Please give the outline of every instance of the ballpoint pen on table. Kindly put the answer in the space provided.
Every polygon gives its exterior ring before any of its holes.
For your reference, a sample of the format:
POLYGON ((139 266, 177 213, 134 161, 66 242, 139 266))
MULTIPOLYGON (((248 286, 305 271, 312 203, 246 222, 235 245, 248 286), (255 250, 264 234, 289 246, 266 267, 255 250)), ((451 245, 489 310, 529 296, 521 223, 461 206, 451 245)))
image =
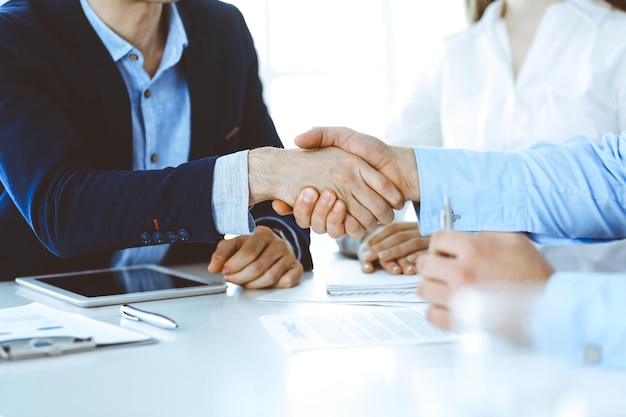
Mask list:
POLYGON ((451 207, 450 202, 449 196, 445 194, 444 199, 444 205, 441 211, 440 224, 440 228, 443 230, 453 230, 453 222, 454 218, 451 207))
POLYGON ((135 321, 140 321, 159 327, 167 329, 174 329, 178 327, 178 324, 173 320, 167 317, 157 313, 145 311, 129 305, 125 304, 120 307, 120 311, 123 317, 135 321))

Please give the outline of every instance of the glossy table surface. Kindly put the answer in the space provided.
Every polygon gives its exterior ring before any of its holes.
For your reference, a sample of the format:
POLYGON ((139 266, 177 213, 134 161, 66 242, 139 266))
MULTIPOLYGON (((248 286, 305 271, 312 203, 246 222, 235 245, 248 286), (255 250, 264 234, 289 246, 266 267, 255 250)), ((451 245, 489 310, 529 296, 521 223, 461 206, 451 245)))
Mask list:
MULTIPOLYGON (((0 363, 0 417, 111 416, 400 416, 626 416, 626 372, 566 366, 557 361, 525 353, 486 352, 477 356, 469 354, 458 344, 414 345, 315 350, 295 353, 285 352, 260 323, 259 317, 268 314, 293 314, 352 310, 363 307, 308 303, 280 303, 260 302, 255 298, 273 290, 246 291, 231 285, 223 294, 139 303, 144 307, 176 319, 181 327, 174 332, 143 325, 142 329, 160 340, 157 344, 109 348, 55 357, 0 363)), ((79 308, 20 287, 11 282, 0 283, 0 309, 37 301, 67 311, 79 313, 104 322, 120 324, 119 306, 79 308)), ((316 272, 306 274, 302 283, 323 281, 329 257, 316 257, 316 272)), ((206 273, 206 265, 189 265, 181 269, 201 277, 206 273)))

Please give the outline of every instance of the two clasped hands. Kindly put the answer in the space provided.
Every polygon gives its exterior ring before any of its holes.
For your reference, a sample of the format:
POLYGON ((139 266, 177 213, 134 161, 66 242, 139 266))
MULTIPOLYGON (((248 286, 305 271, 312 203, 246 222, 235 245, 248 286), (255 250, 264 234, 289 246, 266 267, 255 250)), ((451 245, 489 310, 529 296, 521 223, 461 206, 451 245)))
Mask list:
MULTIPOLYGON (((315 233, 328 233, 332 238, 347 234, 358 239, 381 224, 386 225, 393 221, 394 209, 401 209, 407 201, 420 202, 419 172, 413 148, 390 146, 374 137, 345 128, 316 128, 296 137, 295 144, 303 149, 289 149, 262 148, 249 151, 249 168, 250 204, 273 199, 273 207, 280 214, 293 213, 300 227, 310 227, 315 233)), ((552 268, 523 235, 511 233, 485 233, 469 234, 452 231, 440 231, 431 236, 428 250, 407 256, 406 260, 415 264, 416 270, 425 277, 417 289, 419 296, 432 303, 426 315, 433 323, 443 328, 450 328, 449 302, 456 290, 465 285, 497 281, 545 283, 553 272, 552 268)))

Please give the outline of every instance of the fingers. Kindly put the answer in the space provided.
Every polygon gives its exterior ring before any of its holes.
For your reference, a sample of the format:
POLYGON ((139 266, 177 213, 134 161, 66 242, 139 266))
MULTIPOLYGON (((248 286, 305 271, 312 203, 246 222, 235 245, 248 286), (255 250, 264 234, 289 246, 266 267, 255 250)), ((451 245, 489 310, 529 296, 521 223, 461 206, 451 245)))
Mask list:
POLYGON ((374 262, 371 262, 360 258, 358 259, 361 266, 361 270, 365 273, 369 273, 374 272, 375 269, 374 262))
MULTIPOLYGON (((404 206, 405 200, 403 195, 395 186, 392 181, 374 169, 367 168, 362 171, 362 176, 365 182, 371 189, 376 190, 379 195, 393 208, 400 211, 404 206)), ((375 208, 381 211, 374 213, 381 224, 390 224, 394 218, 394 212, 384 207, 377 207, 375 208)), ((372 206, 366 206, 370 208, 372 206)), ((369 163, 366 159, 365 161, 369 163)))
POLYGON ((272 203, 272 207, 276 213, 282 216, 284 216, 292 213, 293 211, 292 207, 290 206, 286 203, 280 200, 273 200, 272 203))
POLYGON ((395 236, 393 236, 375 245, 370 245, 368 250, 371 254, 381 260, 393 260, 408 256, 415 253, 423 251, 429 247, 429 237, 415 236, 403 233, 400 233, 395 236))
MULTIPOLYGON (((412 262, 407 259, 407 257, 403 256, 398 258, 394 261, 397 263, 401 269, 401 273, 405 275, 415 275, 417 272, 417 268, 414 260, 413 262, 412 262)), ((384 262, 386 261, 381 261, 384 262)))
POLYGON ((303 269, 301 264, 298 263, 299 267, 295 267, 291 269, 284 274, 282 276, 276 283, 271 286, 274 288, 290 288, 295 286, 299 283, 301 278, 303 274, 303 269))
POLYGON ((306 132, 299 135, 294 139, 294 143, 299 147, 306 149, 311 149, 321 147, 335 146, 335 139, 336 139, 344 135, 350 135, 355 132, 350 129, 341 127, 332 127, 328 128, 313 128, 306 132))
POLYGON ((234 239, 223 240, 219 242, 216 249, 212 255, 211 260, 208 266, 209 273, 219 273, 223 271, 225 262, 227 262, 230 258, 238 249, 242 241, 238 238, 232 238, 234 239))
POLYGON ((362 238, 366 233, 367 229, 361 225, 362 224, 355 219, 352 215, 348 214, 345 221, 345 227, 346 233, 351 237, 358 239, 362 238))
POLYGON ((476 238, 475 235, 457 231, 447 230, 441 230, 431 236, 429 248, 430 251, 455 257, 467 250, 467 248, 471 246, 476 238))
POLYGON ((425 277, 439 280, 455 288, 461 282, 469 281, 463 271, 463 269, 459 267, 457 260, 454 258, 446 256, 442 256, 431 251, 420 253, 417 260, 417 268, 421 275, 425 277))
POLYGON ((373 272, 375 263, 377 263, 390 274, 417 274, 417 269, 415 264, 416 260, 415 254, 422 251, 428 247, 429 238, 421 236, 416 223, 404 222, 406 223, 397 223, 379 228, 367 238, 359 248, 358 256, 363 272, 373 272))
MULTIPOLYGON (((299 194, 294 204, 293 211, 294 218, 295 218, 298 225, 303 228, 310 228, 312 225, 312 215, 318 201, 319 195, 318 191, 314 188, 310 187, 306 187, 299 194)), ((313 230, 318 233, 324 233, 324 231, 313 230)))
POLYGON ((314 207, 311 217, 311 228, 317 233, 325 233, 327 230, 327 219, 333 208, 337 200, 336 194, 328 190, 324 190, 321 194, 314 207))
POLYGON ((363 159, 375 168, 380 162, 388 146, 382 141, 372 136, 357 132, 351 129, 343 127, 326 127, 322 128, 314 128, 304 133, 297 136, 294 141, 298 147, 308 149, 333 146, 344 150, 363 159))
POLYGON ((397 236, 400 234, 405 234, 408 236, 413 236, 420 237, 421 235, 418 224, 415 222, 396 222, 389 225, 380 228, 370 235, 367 240, 369 245, 372 246, 381 242, 393 236, 397 236))
POLYGON ((280 288, 289 288, 298 284, 303 273, 303 268, 301 264, 293 259, 281 257, 273 264, 262 273, 258 274, 259 269, 252 264, 239 273, 229 277, 228 281, 242 286, 247 289, 259 289, 271 287, 280 288))
POLYGON ((403 272, 402 268, 396 260, 392 260, 384 261, 379 260, 378 262, 383 269, 390 274, 397 275, 402 274, 403 272))
POLYGON ((303 273, 303 267, 297 260, 294 254, 288 247, 285 241, 275 235, 272 230, 264 226, 258 226, 252 236, 240 236, 233 239, 221 241, 213 255, 208 271, 213 273, 222 272, 226 281, 249 288, 254 289, 279 285, 285 287, 296 285, 303 273))
POLYGON ((426 301, 441 306, 448 306, 452 293, 450 287, 445 282, 433 279, 425 279, 417 284, 417 294, 426 301))
POLYGON ((445 308, 438 306, 430 306, 426 311, 426 316, 427 320, 436 326, 442 329, 447 330, 451 330, 451 315, 449 310, 445 308))
POLYGON ((311 187, 306 187, 300 194, 296 200, 293 211, 296 221, 300 227, 306 228, 310 228, 317 233, 328 233, 331 237, 336 238, 340 237, 348 233, 352 236, 357 235, 359 236, 365 233, 365 228, 352 216, 348 214, 346 204, 342 200, 338 200, 336 194, 330 190, 324 190, 320 196, 317 190, 311 187))
MULTIPOLYGON (((382 141, 372 136, 360 133, 347 128, 337 127, 339 128, 315 128, 296 137, 295 141, 296 145, 302 148, 309 149, 334 146, 360 158, 372 167, 372 170, 363 170, 362 176, 367 185, 378 193, 390 206, 399 210, 404 206, 405 199, 402 193, 393 182, 394 178, 388 178, 379 172, 389 162, 389 146, 382 141)), ((374 215, 381 224, 389 224, 393 219, 392 212, 382 211, 380 206, 365 205, 366 207, 375 209, 374 215)), ((361 221, 361 217, 355 216, 361 221)), ((361 223, 367 228, 367 224, 361 223)))

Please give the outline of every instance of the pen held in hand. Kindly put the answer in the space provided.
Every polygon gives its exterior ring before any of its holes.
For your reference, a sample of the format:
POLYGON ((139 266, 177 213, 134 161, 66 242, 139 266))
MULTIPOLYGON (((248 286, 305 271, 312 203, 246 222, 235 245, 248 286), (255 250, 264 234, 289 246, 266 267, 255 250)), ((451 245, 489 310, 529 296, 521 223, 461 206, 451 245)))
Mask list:
POLYGON ((453 230, 453 216, 451 207, 450 203, 450 199, 448 195, 444 195, 444 205, 441 211, 440 224, 440 228, 443 230, 453 230))
POLYGON ((120 311, 123 317, 135 321, 140 321, 159 327, 167 329, 173 329, 178 328, 178 324, 173 320, 160 314, 139 309, 127 304, 120 306, 120 311))

